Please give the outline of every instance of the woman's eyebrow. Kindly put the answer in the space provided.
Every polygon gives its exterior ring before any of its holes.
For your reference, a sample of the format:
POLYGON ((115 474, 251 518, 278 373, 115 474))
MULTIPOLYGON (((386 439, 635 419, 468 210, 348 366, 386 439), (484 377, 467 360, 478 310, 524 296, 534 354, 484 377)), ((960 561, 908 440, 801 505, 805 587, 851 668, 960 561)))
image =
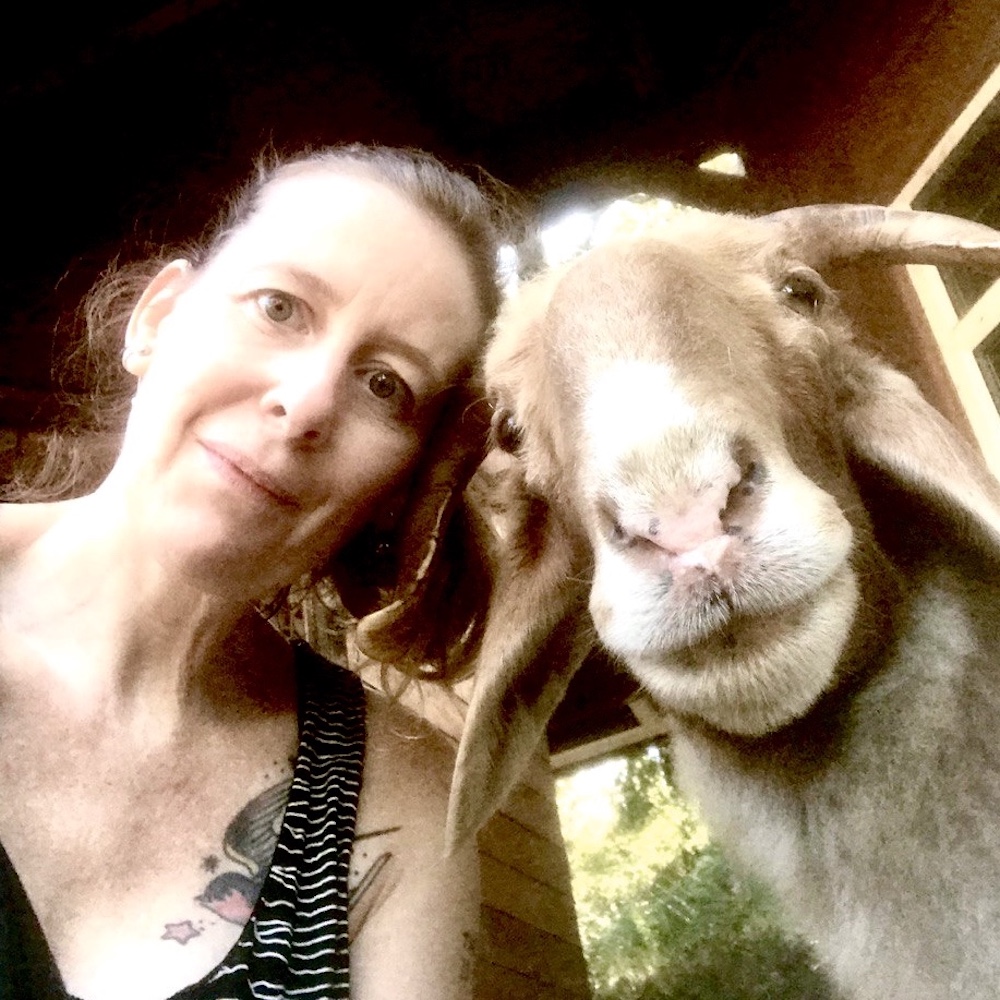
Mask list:
POLYGON ((384 331, 379 331, 375 334, 373 346, 394 353, 403 358, 421 371, 429 383, 428 389, 432 391, 445 387, 447 381, 444 373, 438 368, 424 351, 410 343, 384 331))
POLYGON ((310 293, 334 302, 339 301, 342 297, 327 280, 313 272, 293 265, 282 265, 283 269, 296 281, 305 287, 310 293))
MULTIPOLYGON (((377 330, 374 337, 374 345, 397 354, 422 371, 431 384, 430 388, 443 388, 447 381, 444 372, 439 369, 422 349, 384 330, 377 330)), ((318 274, 294 265, 284 265, 285 269, 292 278, 303 286, 310 294, 318 296, 335 303, 339 301, 342 297, 328 281, 318 274)))

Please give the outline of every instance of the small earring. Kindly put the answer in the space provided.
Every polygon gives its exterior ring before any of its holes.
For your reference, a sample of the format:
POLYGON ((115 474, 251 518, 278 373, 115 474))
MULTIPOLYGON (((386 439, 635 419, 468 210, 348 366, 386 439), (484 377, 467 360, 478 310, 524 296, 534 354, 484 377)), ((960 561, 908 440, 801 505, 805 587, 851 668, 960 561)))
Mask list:
POLYGON ((124 349, 121 356, 121 361, 123 368, 133 374, 132 368, 136 359, 148 357, 151 352, 150 348, 145 345, 138 346, 132 345, 127 345, 124 349))

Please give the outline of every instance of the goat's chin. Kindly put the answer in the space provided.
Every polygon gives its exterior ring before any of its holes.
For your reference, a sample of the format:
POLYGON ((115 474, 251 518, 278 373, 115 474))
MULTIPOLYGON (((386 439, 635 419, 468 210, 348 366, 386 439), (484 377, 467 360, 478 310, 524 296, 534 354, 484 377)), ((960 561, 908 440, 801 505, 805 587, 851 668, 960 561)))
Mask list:
POLYGON ((848 635, 858 604, 859 590, 854 572, 845 564, 817 590, 794 606, 771 613, 737 618, 719 631, 683 647, 659 651, 647 646, 640 655, 596 628, 607 648, 622 658, 654 698, 665 710, 698 718, 720 730, 746 736, 761 736, 800 718, 832 684, 848 635))

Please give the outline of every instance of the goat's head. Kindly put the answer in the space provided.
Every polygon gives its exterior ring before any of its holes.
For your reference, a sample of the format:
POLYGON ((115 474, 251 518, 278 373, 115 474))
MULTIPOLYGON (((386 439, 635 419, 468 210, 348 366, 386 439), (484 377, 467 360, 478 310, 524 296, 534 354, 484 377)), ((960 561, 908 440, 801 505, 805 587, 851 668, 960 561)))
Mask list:
POLYGON ((757 737, 804 714, 847 666, 846 648, 880 611, 869 589, 884 575, 848 462, 858 455, 991 519, 996 512, 994 486, 909 381, 853 346, 834 294, 816 271, 832 258, 879 254, 892 260, 967 260, 1000 268, 1000 237, 990 230, 937 216, 844 208, 783 213, 760 220, 701 214, 679 224, 671 235, 611 243, 534 282, 507 307, 486 360, 486 383, 495 400, 495 439, 510 454, 506 474, 526 500, 506 505, 510 560, 502 567, 460 761, 452 819, 454 835, 469 830, 504 791, 551 712, 593 635, 638 676, 664 708, 734 734, 757 737))

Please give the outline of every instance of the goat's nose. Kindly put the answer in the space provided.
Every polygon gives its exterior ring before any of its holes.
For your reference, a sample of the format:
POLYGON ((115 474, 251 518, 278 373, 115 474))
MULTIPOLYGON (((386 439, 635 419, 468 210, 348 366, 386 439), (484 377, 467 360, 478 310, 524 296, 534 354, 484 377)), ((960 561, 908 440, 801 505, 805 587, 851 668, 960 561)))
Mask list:
POLYGON ((695 551, 723 534, 722 514, 726 499, 720 499, 713 495, 698 497, 678 509, 672 505, 649 517, 644 530, 640 529, 634 533, 668 552, 678 554, 695 551))
POLYGON ((733 494, 741 490, 746 476, 735 462, 721 470, 709 483, 696 486, 675 486, 656 499, 626 513, 623 509, 611 516, 611 539, 618 545, 653 557, 673 574, 695 571, 713 573, 719 570, 735 540, 729 526, 729 512, 733 494))
POLYGON ((682 510, 667 509, 643 518, 617 522, 615 533, 618 541, 630 547, 641 541, 644 552, 653 553, 673 573, 689 570, 716 571, 734 539, 726 531, 719 506, 712 498, 700 498, 682 510))

